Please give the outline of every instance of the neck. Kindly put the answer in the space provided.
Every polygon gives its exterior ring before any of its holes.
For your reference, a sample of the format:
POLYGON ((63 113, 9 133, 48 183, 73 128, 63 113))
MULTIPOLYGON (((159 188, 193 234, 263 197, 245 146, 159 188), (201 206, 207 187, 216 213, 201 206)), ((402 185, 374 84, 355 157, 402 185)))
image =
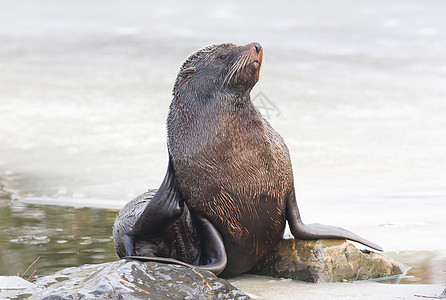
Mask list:
POLYGON ((176 95, 171 104, 167 121, 168 137, 168 144, 169 152, 176 157, 186 156, 187 157, 200 150, 208 146, 210 142, 214 141, 227 125, 239 119, 249 118, 256 114, 256 110, 251 101, 249 90, 241 95, 225 94, 219 94, 210 99, 206 99, 176 95))

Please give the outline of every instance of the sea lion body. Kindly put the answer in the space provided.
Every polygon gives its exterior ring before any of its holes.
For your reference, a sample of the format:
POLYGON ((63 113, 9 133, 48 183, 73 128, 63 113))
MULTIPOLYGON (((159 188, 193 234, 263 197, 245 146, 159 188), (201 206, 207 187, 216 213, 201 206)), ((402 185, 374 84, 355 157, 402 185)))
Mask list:
MULTIPOLYGON (((191 218, 199 221, 192 224, 197 233, 191 246, 197 248, 189 253, 197 253, 197 259, 189 259, 188 263, 210 270, 223 277, 231 277, 245 272, 253 267, 275 247, 282 237, 287 220, 294 237, 302 239, 335 238, 350 239, 379 250, 380 247, 342 228, 322 225, 303 225, 296 203, 291 162, 288 150, 282 138, 261 115, 251 101, 250 92, 258 80, 263 57, 263 50, 259 43, 252 43, 245 46, 226 44, 213 45, 200 50, 189 57, 181 68, 174 86, 173 97, 167 121, 169 164, 165 179, 160 188, 133 225, 118 236, 124 252, 118 256, 150 256, 143 250, 154 246, 170 248, 165 243, 171 243, 172 225, 189 226, 179 222, 186 211, 190 211, 191 218)), ((170 252, 172 261, 184 260, 178 253, 170 252)))
MULTIPOLYGON (((264 120, 249 98, 234 111, 227 107, 209 111, 210 117, 220 114, 214 118, 216 124, 208 124, 219 128, 219 133, 208 142, 206 147, 197 152, 189 151, 175 151, 177 133, 173 130, 169 132, 170 150, 174 153, 172 161, 176 170, 179 186, 185 198, 185 202, 193 214, 199 214, 208 219, 219 231, 223 238, 228 258, 227 267, 221 276, 229 276, 246 272, 275 247, 282 237, 286 222, 286 199, 293 189, 293 175, 287 148, 281 137, 264 120)), ((190 134, 195 134, 195 130, 190 127, 190 134)))

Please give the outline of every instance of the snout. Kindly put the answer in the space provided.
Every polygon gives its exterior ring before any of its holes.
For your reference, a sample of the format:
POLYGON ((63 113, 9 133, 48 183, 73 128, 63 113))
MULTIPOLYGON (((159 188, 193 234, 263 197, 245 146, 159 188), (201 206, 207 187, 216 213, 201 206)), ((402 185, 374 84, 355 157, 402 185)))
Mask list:
POLYGON ((261 55, 263 53, 263 49, 260 43, 256 42, 252 42, 254 43, 251 43, 245 46, 245 48, 252 49, 256 54, 261 55))
POLYGON ((257 42, 255 42, 251 44, 254 46, 254 47, 257 53, 260 54, 261 51, 263 50, 261 44, 257 42))
POLYGON ((250 55, 253 61, 253 63, 257 63, 259 67, 262 63, 263 57, 263 48, 260 43, 256 42, 254 42, 244 46, 245 49, 251 53, 250 55))

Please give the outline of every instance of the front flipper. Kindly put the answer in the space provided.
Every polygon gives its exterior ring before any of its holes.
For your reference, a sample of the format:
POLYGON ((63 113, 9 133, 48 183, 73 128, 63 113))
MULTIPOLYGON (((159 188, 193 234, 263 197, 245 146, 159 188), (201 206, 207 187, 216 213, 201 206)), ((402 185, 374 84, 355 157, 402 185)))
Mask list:
POLYGON ((227 257, 223 241, 221 236, 215 227, 206 219, 202 217, 196 217, 196 221, 197 231, 199 232, 200 244, 200 249, 199 254, 193 265, 183 262, 173 258, 138 256, 126 256, 125 259, 133 259, 141 261, 149 261, 180 265, 192 268, 200 268, 212 272, 216 275, 218 275, 225 269, 227 262, 227 257))
POLYGON ((348 239, 362 244, 379 251, 384 251, 381 247, 361 237, 354 233, 342 228, 338 227, 319 224, 314 224, 306 225, 302 222, 295 197, 294 190, 288 197, 286 205, 286 217, 291 231, 294 237, 298 239, 308 240, 323 239, 348 239))
POLYGON ((135 240, 144 240, 157 235, 163 232, 176 220, 180 217, 183 211, 183 203, 180 192, 178 190, 173 165, 170 159, 169 160, 168 170, 160 187, 149 203, 148 203, 143 212, 134 225, 132 229, 125 233, 123 239, 125 247, 126 256, 134 255, 135 240))

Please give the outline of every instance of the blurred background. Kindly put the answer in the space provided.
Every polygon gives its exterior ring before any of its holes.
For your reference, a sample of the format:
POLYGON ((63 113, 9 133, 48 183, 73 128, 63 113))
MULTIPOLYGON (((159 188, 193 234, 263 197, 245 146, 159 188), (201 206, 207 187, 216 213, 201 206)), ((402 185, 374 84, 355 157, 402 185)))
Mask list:
POLYGON ((268 4, 257 1, 228 1, 213 3, 206 1, 112 1, 0 0, 0 176, 2 183, 13 195, 0 200, 5 212, 0 215, 0 275, 11 271, 21 261, 27 267, 40 250, 47 257, 49 266, 115 260, 110 237, 115 211, 133 198, 150 188, 158 188, 167 167, 166 120, 173 84, 180 66, 189 54, 210 43, 229 42, 241 45, 256 41, 264 46, 264 60, 260 79, 251 95, 265 116, 286 141, 292 158, 299 206, 305 222, 319 222, 346 227, 379 244, 393 256, 416 267, 411 281, 421 283, 446 282, 446 242, 443 237, 446 226, 446 23, 444 1, 356 1, 352 0, 280 1, 268 4), (83 249, 79 235, 65 231, 80 225, 85 238, 94 238, 102 254, 93 258, 65 261, 83 249), (11 249, 17 250, 29 246, 11 260, 11 249), (61 226, 70 215, 74 221, 65 229, 61 226), (84 207, 76 209, 61 206, 84 207))

